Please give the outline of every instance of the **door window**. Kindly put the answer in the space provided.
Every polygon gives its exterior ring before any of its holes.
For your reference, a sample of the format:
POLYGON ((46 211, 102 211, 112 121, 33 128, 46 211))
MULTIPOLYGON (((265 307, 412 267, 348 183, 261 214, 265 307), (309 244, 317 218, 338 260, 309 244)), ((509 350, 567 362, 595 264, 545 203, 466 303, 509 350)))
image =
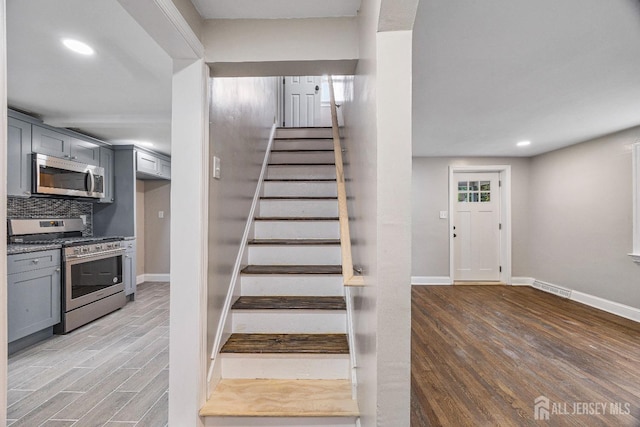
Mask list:
POLYGON ((491 181, 458 181, 458 202, 482 203, 491 201, 491 181))

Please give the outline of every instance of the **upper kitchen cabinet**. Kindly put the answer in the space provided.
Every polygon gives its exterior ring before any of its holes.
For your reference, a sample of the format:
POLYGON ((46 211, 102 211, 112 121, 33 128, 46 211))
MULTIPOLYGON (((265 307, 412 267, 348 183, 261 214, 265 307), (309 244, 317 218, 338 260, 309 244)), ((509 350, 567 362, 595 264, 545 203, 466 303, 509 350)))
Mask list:
POLYGON ((8 119, 7 158, 7 194, 10 196, 29 197, 31 194, 31 160, 32 124, 10 117, 8 119))
POLYGON ((171 166, 170 159, 161 155, 144 151, 137 149, 136 160, 136 175, 138 179, 165 179, 170 180, 171 176, 171 166))
POLYGON ((72 160, 91 165, 99 166, 100 161, 100 145, 84 140, 44 127, 33 125, 32 138, 32 151, 34 152, 72 160))

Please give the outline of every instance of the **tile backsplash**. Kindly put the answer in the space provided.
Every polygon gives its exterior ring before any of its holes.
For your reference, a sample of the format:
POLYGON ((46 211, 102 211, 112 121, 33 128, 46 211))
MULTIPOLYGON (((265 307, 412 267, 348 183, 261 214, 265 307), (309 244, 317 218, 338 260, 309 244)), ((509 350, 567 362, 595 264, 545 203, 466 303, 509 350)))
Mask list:
POLYGON ((83 236, 93 236, 93 226, 92 222, 93 212, 93 204, 89 202, 85 202, 69 199, 41 198, 22 198, 9 196, 7 199, 7 219, 44 218, 76 218, 82 215, 86 215, 86 224, 83 232, 83 236))

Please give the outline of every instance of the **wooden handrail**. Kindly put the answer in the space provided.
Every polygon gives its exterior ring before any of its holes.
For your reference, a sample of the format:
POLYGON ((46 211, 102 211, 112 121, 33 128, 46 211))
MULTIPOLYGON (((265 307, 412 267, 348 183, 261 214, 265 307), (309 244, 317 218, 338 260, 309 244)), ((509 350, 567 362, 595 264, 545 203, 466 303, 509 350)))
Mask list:
POLYGON ((364 286, 364 280, 362 276, 354 274, 354 270, 351 251, 351 244, 349 226, 349 220, 342 154, 342 150, 340 136, 334 90, 332 77, 328 75, 330 98, 330 105, 332 121, 332 133, 334 148, 336 171, 338 200, 340 235, 343 282, 345 286, 364 286))

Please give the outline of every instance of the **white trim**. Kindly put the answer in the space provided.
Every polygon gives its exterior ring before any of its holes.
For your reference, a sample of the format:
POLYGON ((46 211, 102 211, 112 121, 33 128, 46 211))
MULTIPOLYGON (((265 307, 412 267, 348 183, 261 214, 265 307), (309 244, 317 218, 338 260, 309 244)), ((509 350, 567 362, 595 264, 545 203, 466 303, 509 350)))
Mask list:
POLYGON ((453 281, 451 277, 443 276, 411 276, 411 285, 452 285, 453 281))
POLYGON ((640 322, 640 309, 629 306, 595 296, 577 291, 572 291, 571 300, 614 314, 618 316, 638 322, 640 322))
MULTIPOLYGON (((0 257, 3 261, 0 267, 0 305, 3 309, 0 313, 0 425, 6 425, 7 401, 7 312, 7 296, 6 239, 0 245, 0 257)), ((3 52, 0 56, 0 148, 0 176, 6 177, 7 167, 7 100, 6 33, 6 0, 0 0, 0 52, 3 52)), ((7 200, 6 181, 0 188, 0 205, 5 207, 7 200)), ((0 214, 0 233, 6 233, 6 209, 3 208, 0 214)))
POLYGON ((530 277, 513 277, 512 280, 512 286, 533 286, 535 279, 530 277))
POLYGON ((219 322, 211 352, 211 359, 212 361, 207 378, 207 383, 210 384, 214 377, 216 363, 215 362, 220 349, 225 331, 225 325, 229 315, 230 309, 234 299, 235 288, 242 267, 242 263, 252 227, 255 214, 260 198, 263 183, 267 170, 271 151, 277 127, 277 123, 273 123, 260 174, 252 203, 247 219, 243 235, 234 266, 233 271, 224 305, 221 313, 219 322))
POLYGON ((139 284, 145 282, 170 282, 170 274, 152 274, 146 273, 148 274, 144 274, 137 276, 137 283, 139 284))
POLYGON ((203 58, 205 54, 205 49, 200 40, 181 13, 172 0, 154 0, 159 9, 163 12, 169 21, 179 33, 182 38, 188 45, 192 49, 197 58, 203 58))
POLYGON ((632 147, 632 162, 633 166, 632 173, 633 192, 632 196, 633 204, 633 252, 628 255, 637 263, 640 264, 640 143, 635 143, 632 147))
POLYGON ((449 256, 450 278, 455 278, 453 227, 452 221, 454 216, 454 212, 457 188, 454 191, 454 173, 495 172, 499 173, 499 178, 502 184, 500 188, 500 221, 502 225, 502 233, 500 233, 500 263, 502 267, 499 280, 503 283, 508 284, 512 284, 512 279, 511 275, 512 269, 511 246, 512 246, 511 227, 511 165, 487 165, 465 166, 455 166, 451 165, 449 168, 449 183, 448 187, 449 199, 449 256))

